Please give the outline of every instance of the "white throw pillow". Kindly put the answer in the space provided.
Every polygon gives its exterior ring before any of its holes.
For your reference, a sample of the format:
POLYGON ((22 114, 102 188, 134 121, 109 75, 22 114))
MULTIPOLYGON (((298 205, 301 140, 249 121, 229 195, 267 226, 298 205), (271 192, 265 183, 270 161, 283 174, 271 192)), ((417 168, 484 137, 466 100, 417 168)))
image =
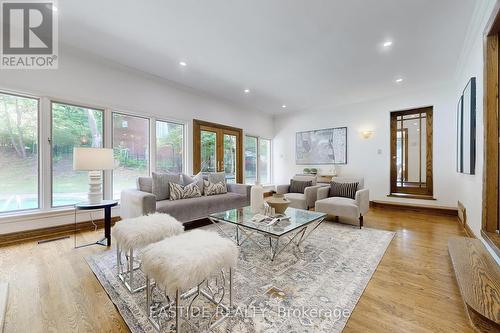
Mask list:
POLYGON ((208 181, 204 180, 204 194, 207 196, 227 193, 227 187, 225 182, 212 183, 208 181))

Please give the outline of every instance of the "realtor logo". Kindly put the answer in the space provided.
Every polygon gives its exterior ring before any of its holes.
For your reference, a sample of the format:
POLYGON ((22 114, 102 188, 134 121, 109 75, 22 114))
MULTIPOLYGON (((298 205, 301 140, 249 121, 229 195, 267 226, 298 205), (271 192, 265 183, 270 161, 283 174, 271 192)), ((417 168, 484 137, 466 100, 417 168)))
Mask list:
POLYGON ((56 69, 58 65, 57 12, 57 8, 54 1, 33 0, 29 2, 9 1, 1 1, 1 18, 2 22, 1 41, 1 57, 0 68, 5 69, 56 69))

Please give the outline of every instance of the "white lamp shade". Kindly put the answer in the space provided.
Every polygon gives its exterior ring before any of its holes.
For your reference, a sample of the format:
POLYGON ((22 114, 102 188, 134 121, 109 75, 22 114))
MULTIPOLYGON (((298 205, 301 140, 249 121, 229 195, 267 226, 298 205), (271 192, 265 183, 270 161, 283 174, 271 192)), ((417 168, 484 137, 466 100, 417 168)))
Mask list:
POLYGON ((74 148, 73 155, 73 170, 87 171, 108 170, 113 169, 114 164, 113 149, 105 148, 74 148))

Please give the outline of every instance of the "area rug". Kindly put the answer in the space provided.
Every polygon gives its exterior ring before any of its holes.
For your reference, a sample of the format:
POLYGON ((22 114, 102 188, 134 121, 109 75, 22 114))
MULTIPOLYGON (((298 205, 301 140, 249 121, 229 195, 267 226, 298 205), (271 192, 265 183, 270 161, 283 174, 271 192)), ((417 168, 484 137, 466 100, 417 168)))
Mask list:
MULTIPOLYGON (((386 231, 325 222, 309 236, 300 249, 290 245, 272 263, 266 253, 251 242, 246 242, 241 246, 238 266, 234 275, 234 303, 238 310, 214 331, 221 332, 341 332, 393 237, 395 233, 386 231)), ((114 249, 86 257, 87 262, 117 308, 133 333, 156 332, 149 322, 145 310, 145 291, 132 295, 122 286, 116 275, 116 255, 114 249)), ((229 235, 234 234, 234 226, 222 224, 225 233, 229 235)), ((219 232, 216 226, 211 225, 202 228, 219 232)), ((267 239, 263 238, 256 241, 266 244, 267 239)))

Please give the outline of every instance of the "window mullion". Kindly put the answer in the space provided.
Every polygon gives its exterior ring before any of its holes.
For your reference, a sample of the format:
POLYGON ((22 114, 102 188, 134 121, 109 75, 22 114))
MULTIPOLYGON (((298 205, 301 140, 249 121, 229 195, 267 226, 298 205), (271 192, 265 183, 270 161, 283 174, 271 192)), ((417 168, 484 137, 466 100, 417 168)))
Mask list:
MULTIPOLYGON (((112 145, 112 110, 108 109, 105 109, 104 112, 103 136, 103 147, 108 148, 113 148, 112 145)), ((104 170, 103 186, 104 198, 107 199, 112 199, 112 170, 104 170)))
POLYGON ((40 210, 46 211, 51 209, 52 179, 51 154, 51 141, 52 137, 51 132, 51 110, 49 98, 43 97, 40 99, 39 124, 39 182, 40 210))
POLYGON ((156 172, 156 156, 157 152, 156 139, 156 118, 152 117, 151 119, 150 117, 150 126, 149 151, 150 155, 149 160, 149 170, 151 176, 152 172, 156 172))

